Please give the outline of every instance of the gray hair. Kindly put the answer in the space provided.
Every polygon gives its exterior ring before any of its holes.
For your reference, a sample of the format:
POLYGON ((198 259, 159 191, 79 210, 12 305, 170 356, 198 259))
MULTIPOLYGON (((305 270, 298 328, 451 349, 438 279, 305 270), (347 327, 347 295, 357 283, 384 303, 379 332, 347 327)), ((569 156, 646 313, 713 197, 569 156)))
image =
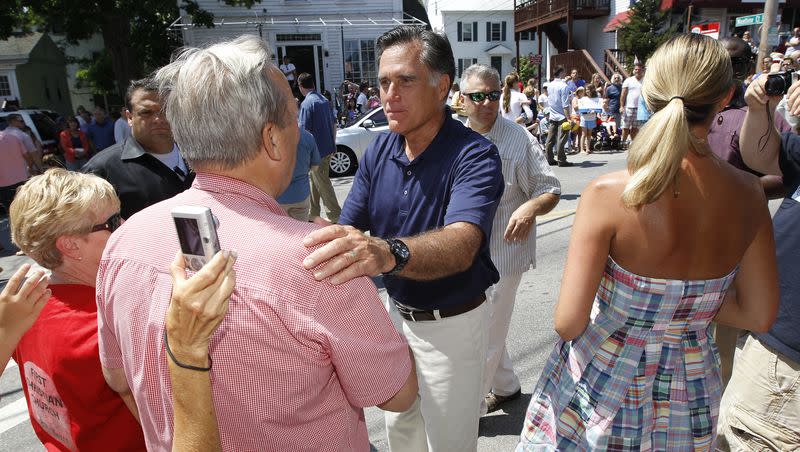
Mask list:
MULTIPOLYGON (((401 25, 386 32, 376 40, 376 57, 379 62, 384 50, 397 45, 419 42, 422 49, 420 57, 425 66, 434 74, 449 76, 448 87, 455 81, 455 65, 453 53, 450 43, 446 35, 435 32, 429 29, 408 25, 401 25)), ((438 81, 435 77, 430 81, 435 87, 438 81)))
POLYGON ((623 77, 620 73, 614 72, 616 73, 613 73, 610 81, 612 82, 610 83, 614 83, 614 80, 619 80, 617 81, 621 82, 623 81, 623 77))
POLYGON ((461 92, 463 92, 469 79, 474 77, 487 84, 491 82, 496 84, 499 90, 501 84, 499 72, 492 67, 482 64, 473 64, 463 71, 460 83, 461 92))
POLYGON ((265 42, 255 36, 245 35, 232 40, 215 44, 205 48, 183 48, 171 63, 159 69, 154 76, 174 138, 187 162, 196 168, 227 170, 235 168, 256 157, 263 142, 262 131, 267 122, 283 127, 296 119, 287 117, 287 93, 269 79, 269 71, 278 71, 270 61, 270 52, 265 42))

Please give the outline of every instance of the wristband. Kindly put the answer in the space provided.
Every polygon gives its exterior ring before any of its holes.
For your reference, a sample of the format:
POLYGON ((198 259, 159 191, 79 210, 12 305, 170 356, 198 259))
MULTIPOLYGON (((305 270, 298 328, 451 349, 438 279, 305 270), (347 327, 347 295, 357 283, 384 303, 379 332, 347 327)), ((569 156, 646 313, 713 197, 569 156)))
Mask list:
POLYGON ((163 337, 166 351, 169 357, 175 365, 181 368, 190 370, 206 372, 211 370, 213 363, 210 353, 208 357, 209 363, 208 368, 194 366, 181 363, 176 359, 170 348, 168 340, 166 328, 165 328, 163 337))

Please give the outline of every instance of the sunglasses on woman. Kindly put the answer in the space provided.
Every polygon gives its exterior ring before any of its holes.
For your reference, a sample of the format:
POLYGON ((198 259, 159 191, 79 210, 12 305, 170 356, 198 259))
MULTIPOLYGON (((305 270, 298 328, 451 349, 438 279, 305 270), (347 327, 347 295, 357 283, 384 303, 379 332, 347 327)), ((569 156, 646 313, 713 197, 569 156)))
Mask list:
POLYGON ((501 95, 501 91, 493 91, 488 93, 483 92, 465 93, 464 95, 470 98, 473 102, 478 103, 482 103, 487 97, 492 102, 498 101, 501 95))
POLYGON ((92 226, 91 232, 96 232, 106 230, 112 233, 117 229, 118 229, 122 222, 122 217, 121 219, 120 213, 115 213, 104 222, 104 223, 92 226))

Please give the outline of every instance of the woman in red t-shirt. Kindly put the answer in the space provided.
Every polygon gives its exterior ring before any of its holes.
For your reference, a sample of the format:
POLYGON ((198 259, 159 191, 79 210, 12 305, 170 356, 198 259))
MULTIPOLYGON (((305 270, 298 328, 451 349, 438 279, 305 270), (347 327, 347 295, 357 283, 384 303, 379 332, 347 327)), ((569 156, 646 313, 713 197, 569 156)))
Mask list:
POLYGON ((14 360, 18 363, 31 421, 35 432, 47 450, 68 451, 133 451, 146 450, 141 428, 134 415, 136 408, 132 396, 121 397, 106 384, 100 365, 97 332, 97 311, 95 301, 95 280, 102 252, 110 235, 122 223, 119 215, 120 203, 111 185, 100 177, 58 169, 50 169, 43 175, 32 178, 19 189, 10 209, 10 222, 13 242, 39 265, 52 271, 49 289, 51 293, 37 320, 22 337, 13 354, 14 360))

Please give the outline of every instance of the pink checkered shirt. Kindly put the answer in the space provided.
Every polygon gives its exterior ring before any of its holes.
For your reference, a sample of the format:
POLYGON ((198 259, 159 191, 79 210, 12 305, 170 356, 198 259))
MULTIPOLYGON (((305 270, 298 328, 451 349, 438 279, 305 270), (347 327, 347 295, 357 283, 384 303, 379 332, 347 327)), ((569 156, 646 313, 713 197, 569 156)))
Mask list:
POLYGON ((239 451, 346 451, 370 449, 362 407, 383 403, 397 393, 409 375, 411 364, 405 340, 396 332, 369 278, 360 278, 338 286, 316 281, 300 264, 309 253, 300 240, 317 226, 290 219, 272 198, 251 185, 229 178, 199 172, 191 190, 135 214, 110 238, 100 266, 97 283, 100 359, 106 368, 123 368, 137 404, 149 450, 170 450, 172 441, 172 403, 166 353, 161 339, 172 286, 168 270, 179 244, 169 210, 178 205, 207 205, 219 220, 218 234, 222 248, 238 251, 236 286, 227 315, 211 340, 213 394, 223 449, 239 451))

